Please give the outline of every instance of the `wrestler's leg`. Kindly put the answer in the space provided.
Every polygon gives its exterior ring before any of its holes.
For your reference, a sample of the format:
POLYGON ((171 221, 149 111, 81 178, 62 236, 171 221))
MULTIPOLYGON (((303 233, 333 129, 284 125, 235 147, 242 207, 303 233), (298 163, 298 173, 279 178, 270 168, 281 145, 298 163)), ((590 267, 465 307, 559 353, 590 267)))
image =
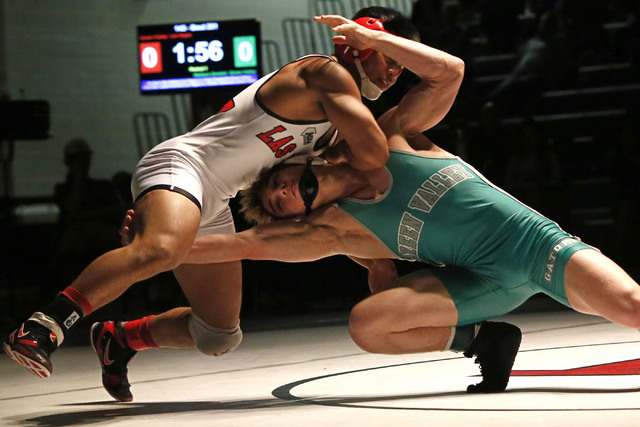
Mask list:
MULTIPOLYGON (((192 312, 196 315, 202 325, 205 325, 208 329, 223 330, 233 330, 239 326, 239 320, 242 297, 242 277, 241 262, 235 262, 208 264, 184 264, 175 269, 174 273, 190 304, 192 312)), ((158 345, 172 339, 171 336, 181 336, 184 340, 183 345, 188 348, 192 348, 196 345, 191 337, 188 324, 194 321, 185 312, 180 318, 180 322, 176 322, 171 326, 165 324, 164 329, 154 327, 152 334, 158 345)), ((201 346, 197 347, 202 350, 201 346)))
POLYGON ((94 310, 116 299, 134 283, 151 277, 161 272, 170 270, 179 264, 190 248, 195 237, 200 220, 200 212, 197 206, 189 199, 178 193, 165 190, 155 190, 145 195, 135 206, 136 215, 134 221, 135 237, 130 245, 109 252, 103 255, 90 264, 71 285, 87 299, 94 310))
POLYGON ((451 335, 451 327, 457 324, 458 314, 456 307, 447 290, 438 277, 425 270, 403 276, 395 283, 395 287, 368 297, 353 308, 350 317, 350 332, 353 339, 361 348, 369 352, 391 354, 401 354, 444 350, 451 335))
POLYGON ((570 257, 565 269, 564 276, 565 289, 570 306, 580 312, 601 316, 615 323, 634 328, 640 328, 640 287, 626 272, 610 259, 596 250, 584 249, 576 252, 570 257))
POLYGON ((471 393, 502 392, 507 386, 510 374, 521 340, 521 332, 516 326, 501 322, 485 322, 473 324, 469 319, 483 316, 489 318, 507 311, 523 297, 519 295, 510 296, 508 290, 483 286, 472 273, 460 270, 442 270, 435 274, 425 270, 405 275, 396 282, 396 287, 372 295, 354 307, 350 319, 350 333, 353 339, 363 350, 375 353, 398 354, 449 350, 461 352, 467 357, 476 357, 476 362, 480 364, 483 379, 481 383, 470 385, 466 390, 471 393), (496 299, 504 305, 501 313, 497 308, 496 299), (482 309, 468 309, 475 304, 482 305, 482 309), (462 304, 462 312, 458 312, 457 304, 462 304), (451 294, 455 292, 456 304, 451 294))
POLYGON ((204 265, 185 264, 176 268, 174 272, 192 307, 179 307, 155 316, 149 316, 129 322, 110 322, 94 324, 91 333, 92 344, 98 354, 103 370, 103 386, 116 399, 122 401, 130 401, 134 398, 130 390, 127 366, 137 351, 157 347, 191 349, 196 347, 196 342, 192 337, 194 332, 201 339, 197 346, 203 353, 210 355, 219 355, 230 351, 241 342, 242 335, 238 325, 241 297, 241 277, 240 262, 233 263, 204 265), (114 363, 107 365, 103 362, 107 349, 114 363), (197 313, 197 321, 194 321, 193 313, 197 313))
MULTIPOLYGON (((192 245, 200 222, 200 211, 197 205, 182 194, 165 190, 153 190, 136 203, 136 215, 130 226, 135 235, 131 243, 118 251, 114 256, 107 255, 90 265, 84 273, 113 278, 108 284, 109 291, 82 276, 73 284, 94 304, 105 304, 119 295, 132 283, 173 268, 180 263, 192 245), (116 275, 109 273, 113 269, 116 275)), ((127 402, 133 400, 128 379, 128 366, 137 351, 157 347, 180 348, 193 348, 188 331, 180 331, 176 326, 181 325, 192 310, 183 306, 154 317, 150 316, 128 322, 97 322, 92 326, 90 335, 91 343, 97 354, 102 368, 102 382, 107 392, 117 400, 127 402), (150 330, 155 329, 158 339, 150 330)))
MULTIPOLYGON (((52 371, 50 358, 53 351, 61 344, 65 334, 81 317, 117 298, 132 284, 178 265, 190 249, 200 222, 200 210, 191 200, 180 194, 164 190, 156 190, 150 192, 136 203, 137 215, 133 224, 136 234, 130 245, 106 253, 91 263, 72 284, 45 307, 35 313, 19 327, 20 331, 27 331, 30 341, 21 340, 26 334, 12 333, 3 346, 5 351, 18 363, 40 377, 48 377, 52 371)), ((118 341, 121 345, 124 370, 118 373, 118 381, 113 382, 112 392, 120 401, 131 399, 126 380, 126 365, 135 352, 139 340, 135 340, 129 351, 122 340, 123 330, 116 331, 113 321, 92 326, 91 341, 99 355, 109 346, 111 341, 118 341)), ((147 331, 148 320, 142 319, 133 324, 135 331, 147 331)), ((146 342, 147 348, 154 345, 146 342)))
POLYGON ((194 349, 195 345, 189 333, 187 325, 189 317, 192 311, 191 307, 178 307, 154 316, 150 318, 148 326, 150 334, 154 344, 158 347, 162 348, 185 349, 194 349))
POLYGON ((153 317, 149 320, 149 331, 156 346, 164 348, 174 348, 191 349, 196 347, 188 328, 189 318, 193 312, 206 323, 220 329, 232 329, 238 325, 242 294, 241 289, 242 276, 240 262, 213 264, 184 264, 174 269, 174 273, 192 307, 179 307, 153 317))
POLYGON ((188 326, 189 318, 193 312, 208 324, 221 329, 231 329, 238 325, 241 302, 241 262, 215 264, 184 264, 175 269, 174 273, 186 296, 190 303, 191 307, 178 307, 152 317, 149 321, 149 331, 155 345, 164 348, 173 348, 192 349, 197 347, 190 334, 188 326))

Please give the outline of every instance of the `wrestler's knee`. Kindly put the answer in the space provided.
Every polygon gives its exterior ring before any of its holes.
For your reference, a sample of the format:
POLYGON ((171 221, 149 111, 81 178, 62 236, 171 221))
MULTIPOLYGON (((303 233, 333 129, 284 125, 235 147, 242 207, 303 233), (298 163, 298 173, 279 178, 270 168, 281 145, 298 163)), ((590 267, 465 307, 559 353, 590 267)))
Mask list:
POLYGON ((619 318, 617 322, 629 327, 640 329, 640 290, 636 290, 627 294, 624 298, 621 298, 622 305, 617 311, 617 315, 619 318))
POLYGON ((352 309, 349 319, 349 332, 351 337, 355 344, 365 351, 375 353, 375 346, 379 339, 378 335, 382 332, 376 328, 376 320, 372 315, 368 299, 358 304, 352 309))
POLYGON ((196 344, 197 349, 202 353, 209 356, 221 356, 229 353, 239 346, 243 337, 242 331, 239 325, 231 329, 216 328, 208 324, 196 315, 192 313, 188 321, 188 328, 192 338, 196 344))
POLYGON ((168 271, 177 267, 181 262, 184 256, 184 250, 174 239, 166 238, 155 238, 136 242, 129 246, 133 255, 139 259, 139 263, 155 271, 168 271))
POLYGON ((349 331, 354 342, 363 350, 374 353, 380 352, 380 344, 399 327, 397 321, 407 315, 407 307, 416 293, 413 289, 405 287, 396 287, 371 296, 356 305, 351 311, 349 321, 349 331))

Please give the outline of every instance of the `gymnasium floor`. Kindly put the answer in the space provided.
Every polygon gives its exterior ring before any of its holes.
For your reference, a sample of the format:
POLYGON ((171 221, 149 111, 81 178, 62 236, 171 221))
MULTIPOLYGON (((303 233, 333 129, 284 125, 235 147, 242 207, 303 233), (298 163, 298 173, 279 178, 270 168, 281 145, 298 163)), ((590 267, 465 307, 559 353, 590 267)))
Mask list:
POLYGON ((517 314, 503 318, 518 325, 523 330, 523 340, 507 392, 490 395, 466 395, 467 384, 478 382, 478 367, 470 360, 451 352, 400 356, 373 355, 363 352, 350 341, 344 319, 326 319, 306 328, 279 328, 245 333, 244 344, 230 356, 214 360, 191 351, 161 350, 140 352, 130 364, 130 373, 134 402, 127 404, 113 402, 101 386, 98 361, 89 346, 62 347, 54 356, 55 373, 47 380, 39 380, 17 366, 5 355, 0 356, 0 426, 64 426, 89 425, 146 426, 444 426, 640 426, 640 333, 595 318, 565 311, 517 314))

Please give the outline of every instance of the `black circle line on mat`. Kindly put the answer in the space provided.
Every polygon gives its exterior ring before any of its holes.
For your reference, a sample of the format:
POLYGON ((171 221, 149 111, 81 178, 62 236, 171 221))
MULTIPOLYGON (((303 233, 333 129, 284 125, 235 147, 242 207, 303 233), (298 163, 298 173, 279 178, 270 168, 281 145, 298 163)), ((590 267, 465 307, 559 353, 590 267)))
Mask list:
MULTIPOLYGON (((452 396, 469 396, 464 390, 457 392, 432 393, 405 395, 377 397, 344 397, 328 398, 321 400, 323 398, 305 398, 296 396, 291 392, 294 388, 311 382, 349 374, 444 361, 461 358, 461 356, 431 360, 388 365, 342 372, 308 378, 282 385, 272 391, 272 396, 279 399, 305 404, 351 408, 370 409, 404 410, 439 411, 477 412, 555 412, 578 411, 582 412, 595 411, 616 411, 639 410, 640 407, 610 408, 505 408, 466 408, 424 407, 403 407, 370 405, 359 403, 369 401, 414 399, 421 398, 452 396)), ((552 347, 526 350, 521 350, 521 353, 577 348, 636 343, 640 341, 626 341, 620 342, 552 347)), ((593 393, 595 390, 575 389, 532 389, 508 389, 502 393, 525 392, 556 392, 563 391, 567 393, 593 393)), ((604 393, 619 393, 640 392, 640 388, 628 388, 615 390, 597 390, 604 393)))

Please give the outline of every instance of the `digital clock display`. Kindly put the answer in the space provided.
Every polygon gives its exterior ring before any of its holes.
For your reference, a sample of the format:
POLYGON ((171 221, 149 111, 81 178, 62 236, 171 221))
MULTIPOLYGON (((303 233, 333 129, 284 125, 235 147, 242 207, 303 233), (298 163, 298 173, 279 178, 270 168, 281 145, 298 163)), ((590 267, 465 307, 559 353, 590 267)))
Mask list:
POLYGON ((259 79, 260 74, 260 24, 255 19, 229 21, 182 23, 159 25, 138 26, 138 46, 140 81, 141 93, 160 93, 192 90, 225 86, 247 86, 259 79))

